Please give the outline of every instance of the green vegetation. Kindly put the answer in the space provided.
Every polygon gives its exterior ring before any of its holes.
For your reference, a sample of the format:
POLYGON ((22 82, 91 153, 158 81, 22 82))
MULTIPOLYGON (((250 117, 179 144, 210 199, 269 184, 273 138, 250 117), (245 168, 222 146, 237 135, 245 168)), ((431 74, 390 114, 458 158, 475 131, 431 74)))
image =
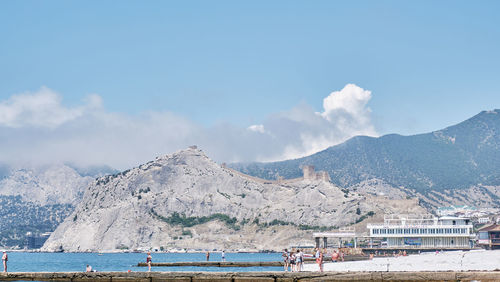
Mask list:
POLYGON ((182 232, 182 236, 188 236, 192 237, 193 236, 191 231, 189 230, 183 230, 182 232))
POLYGON ((368 213, 362 216, 355 221, 355 223, 359 223, 366 219, 366 218, 371 217, 376 214, 372 211, 369 211, 368 213))
POLYGON ((290 222, 274 219, 274 220, 270 222, 258 223, 260 222, 258 218, 256 218, 253 223, 257 224, 258 226, 262 228, 266 228, 272 226, 278 226, 276 225, 283 226, 292 226, 297 227, 301 230, 307 230, 324 231, 328 230, 337 229, 337 227, 335 226, 321 226, 313 225, 315 226, 303 224, 298 224, 298 225, 292 222, 290 222))
POLYGON ((147 186, 147 189, 142 189, 142 187, 139 191, 139 193, 147 193, 151 191, 149 186, 148 188, 147 186))
MULTIPOLYGON (((227 227, 236 231, 241 229, 241 227, 249 223, 250 219, 242 219, 240 223, 235 217, 231 217, 227 215, 219 213, 213 214, 209 216, 195 217, 188 217, 184 214, 180 214, 176 212, 172 213, 169 217, 165 217, 158 214, 151 208, 151 214, 155 217, 169 224, 184 227, 191 227, 197 225, 206 223, 214 220, 218 220, 224 223, 227 227)), ((297 227, 301 230, 307 230, 324 231, 339 228, 335 226, 314 226, 303 224, 297 224, 290 222, 275 219, 269 222, 263 222, 257 217, 251 222, 261 228, 265 228, 273 226, 292 226, 297 227)), ((182 233, 183 236, 192 236, 191 231, 187 230, 182 233), (184 232, 189 232, 189 234, 184 234, 184 232)))
POLYGON ((321 232, 329 230, 338 229, 338 227, 336 226, 314 226, 301 224, 298 226, 300 230, 306 230, 321 231, 321 232))
POLYGON ((121 244, 117 246, 116 245, 116 249, 124 250, 128 250, 129 248, 129 247, 123 244, 121 244))
POLYGON ((234 230, 238 230, 241 228, 238 224, 238 220, 234 217, 232 218, 227 215, 219 213, 213 214, 209 216, 195 217, 188 217, 184 214, 180 214, 176 212, 172 213, 169 217, 165 217, 157 214, 152 208, 150 213, 157 218, 171 225, 176 225, 184 227, 191 227, 197 225, 206 223, 214 220, 218 220, 225 223, 227 227, 228 227, 234 230))
POLYGON ((217 192, 223 196, 228 199, 231 199, 231 196, 229 194, 222 192, 217 189, 217 192))

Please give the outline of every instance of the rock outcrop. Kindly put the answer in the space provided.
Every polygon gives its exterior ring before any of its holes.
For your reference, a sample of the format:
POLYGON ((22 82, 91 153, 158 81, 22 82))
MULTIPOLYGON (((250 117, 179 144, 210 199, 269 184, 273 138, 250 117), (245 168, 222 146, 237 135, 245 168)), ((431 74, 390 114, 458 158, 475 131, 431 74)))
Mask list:
POLYGON ((68 251, 101 251, 122 249, 178 248, 259 250, 266 249, 279 249, 304 240, 312 241, 311 234, 313 229, 331 229, 352 224, 373 212, 374 205, 358 194, 343 190, 326 181, 320 180, 301 180, 277 182, 258 181, 213 162, 201 151, 193 147, 155 160, 118 174, 97 178, 86 190, 82 200, 75 210, 56 230, 44 245, 43 251, 55 251, 61 249, 68 251))

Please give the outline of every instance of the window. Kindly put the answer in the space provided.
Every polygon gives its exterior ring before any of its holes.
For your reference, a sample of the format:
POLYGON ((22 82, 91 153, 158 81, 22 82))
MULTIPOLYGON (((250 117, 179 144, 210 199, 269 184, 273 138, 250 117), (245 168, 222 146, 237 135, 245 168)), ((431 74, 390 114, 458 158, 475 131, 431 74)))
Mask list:
POLYGON ((479 239, 481 239, 485 240, 489 239, 488 232, 487 232, 481 231, 483 232, 479 232, 479 239))

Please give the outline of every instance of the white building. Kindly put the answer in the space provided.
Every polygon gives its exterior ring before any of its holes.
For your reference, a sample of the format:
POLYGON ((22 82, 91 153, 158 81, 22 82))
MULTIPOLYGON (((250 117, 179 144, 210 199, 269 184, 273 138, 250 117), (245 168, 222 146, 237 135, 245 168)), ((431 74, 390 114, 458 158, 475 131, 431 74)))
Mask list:
POLYGON ((384 217, 384 223, 368 225, 370 241, 373 242, 373 239, 385 239, 387 242, 387 248, 407 248, 432 249, 436 248, 445 249, 463 249, 472 247, 471 240, 476 236, 472 234, 473 226, 471 222, 468 218, 453 217, 449 216, 437 218, 431 215, 390 215, 384 217))
POLYGON ((490 221, 491 221, 489 217, 481 217, 483 218, 478 218, 478 222, 479 224, 483 224, 490 223, 490 221))

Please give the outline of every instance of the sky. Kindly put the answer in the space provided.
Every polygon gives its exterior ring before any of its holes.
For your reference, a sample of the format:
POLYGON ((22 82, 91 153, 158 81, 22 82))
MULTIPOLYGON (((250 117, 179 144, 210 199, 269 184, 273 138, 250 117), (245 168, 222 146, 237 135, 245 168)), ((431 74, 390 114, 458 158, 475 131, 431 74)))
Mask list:
POLYGON ((272 161, 301 157, 340 143, 356 135, 380 136, 391 133, 410 135, 435 131, 460 122, 484 110, 500 108, 500 20, 497 15, 500 2, 494 1, 60 1, 0 1, 0 163, 39 163, 66 162, 84 165, 109 165, 118 169, 125 169, 195 144, 217 162, 272 161))

